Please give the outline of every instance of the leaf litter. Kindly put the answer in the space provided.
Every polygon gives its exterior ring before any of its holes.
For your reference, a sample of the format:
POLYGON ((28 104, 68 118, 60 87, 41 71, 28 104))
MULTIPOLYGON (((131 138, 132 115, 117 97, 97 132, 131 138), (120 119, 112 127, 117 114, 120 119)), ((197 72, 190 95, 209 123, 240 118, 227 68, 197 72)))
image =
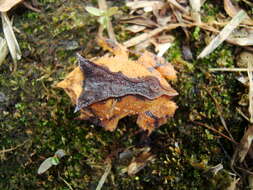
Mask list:
MULTIPOLYGON (((173 45, 174 41, 160 41, 159 38, 169 38, 171 31, 177 28, 182 28, 185 32, 186 39, 190 33, 187 29, 195 27, 210 33, 221 35, 222 29, 220 33, 220 27, 226 25, 228 21, 222 22, 218 21, 211 23, 206 23, 202 16, 201 7, 205 1, 192 0, 191 2, 185 1, 168 0, 166 1, 134 1, 129 7, 133 17, 124 23, 133 24, 134 27, 128 29, 136 36, 127 40, 124 44, 123 48, 116 49, 115 57, 119 56, 118 60, 123 60, 128 64, 129 58, 125 60, 124 56, 128 55, 125 50, 126 47, 135 47, 139 46, 139 53, 144 54, 138 61, 149 62, 148 71, 165 86, 164 78, 164 73, 171 71, 175 72, 172 66, 167 67, 167 63, 163 60, 163 55, 170 50, 173 45), (155 46, 157 55, 152 54, 151 52, 145 51, 151 45, 155 46), (154 69, 154 62, 164 63, 158 66, 160 67, 154 69)), ((85 119, 90 119, 101 124, 101 118, 106 120, 112 117, 119 103, 125 100, 129 101, 146 103, 154 100, 141 100, 141 98, 149 99, 141 94, 139 98, 125 94, 123 98, 116 96, 117 98, 113 97, 111 91, 109 95, 105 100, 94 99, 95 101, 80 108, 81 115, 80 118, 85 119), (102 108, 106 108, 107 115, 104 113, 96 113, 102 108), (93 117, 99 114, 102 114, 97 118, 93 117)), ((239 24, 237 29, 228 31, 221 41, 216 41, 214 47, 225 41, 234 45, 241 46, 247 46, 252 45, 252 30, 250 27, 252 20, 249 16, 245 16, 246 18, 239 24)), ((85 79, 85 74, 79 66, 70 75, 66 77, 65 82, 57 84, 66 90, 74 104, 78 104, 78 99, 83 92, 84 95, 85 79), (75 84, 71 87, 67 85, 72 84, 70 80, 75 84)), ((101 25, 99 33, 100 37, 104 35, 103 30, 106 28, 109 38, 116 42, 116 39, 111 21, 114 15, 105 15, 106 11, 111 10, 107 6, 105 1, 99 1, 99 7, 97 10, 88 8, 86 10, 96 16, 100 17, 99 22, 101 25), (102 14, 97 14, 98 9, 102 14)), ((242 139, 240 143, 241 149, 239 149, 239 160, 245 164, 247 162, 245 158, 250 155, 250 148, 252 135, 250 131, 251 127, 249 126, 247 131, 242 139)), ((231 1, 224 1, 225 10, 230 17, 235 18, 240 13, 241 9, 238 4, 231 1)), ((108 62, 111 61, 115 63, 108 54, 100 58, 90 59, 91 64, 99 65, 100 69, 106 67, 107 71, 113 68, 108 62)), ((151 129, 146 129, 152 132, 157 124, 157 119, 152 111, 151 112, 146 111, 144 116, 150 116, 153 120, 145 124, 145 126, 151 126, 151 129)), ((141 160, 145 162, 134 168, 141 168, 146 165, 145 160, 150 161, 153 155, 148 153, 142 153, 141 160)), ((249 64, 248 68, 240 68, 240 71, 247 71, 250 79, 252 76, 252 68, 249 64)), ((101 179, 103 184, 111 169, 108 165, 103 177, 101 179)), ((169 115, 172 116, 176 108, 175 104, 171 103, 170 108, 174 109, 169 115)), ((129 115, 139 114, 139 111, 128 110, 129 115)), ((231 184, 230 189, 234 189, 239 179, 235 179, 235 183, 231 184)), ((121 71, 121 78, 117 75, 110 75, 113 77, 117 76, 121 80, 124 72, 120 69, 115 72, 121 71)), ((251 102, 252 98, 251 90, 249 90, 249 102, 251 102)), ((251 117, 252 113, 251 103, 249 103, 249 111, 251 117)), ((164 115, 164 122, 168 117, 167 113, 160 113, 164 115)), ((132 160, 132 165, 136 165, 137 158, 132 160)), ((172 102, 168 95, 165 102, 172 102)), ((195 57, 189 56, 188 61, 193 60, 195 57)), ((249 87, 252 88, 251 85, 252 80, 249 80, 249 87)), ((175 78, 174 74, 167 79, 175 78)), ((134 170, 133 175, 137 173, 138 169, 134 170)), ((120 107, 122 112, 125 105, 120 107)), ((163 94, 156 99, 167 95, 163 94)), ((247 1, 242 1, 248 4, 251 3, 247 1)), ((211 48, 210 53, 216 48, 211 48)), ((116 127, 109 128, 110 131, 116 127)), ((125 73, 128 78, 132 78, 125 73)), ((217 134, 223 134, 217 131, 217 134)), ((202 57, 206 57, 207 54, 202 57)))
MULTIPOLYGON (((129 13, 133 15, 126 18, 121 18, 122 23, 134 24, 127 27, 126 29, 136 35, 123 43, 124 48, 135 47, 138 52, 142 52, 151 45, 154 45, 156 49, 158 57, 162 57, 169 49, 173 45, 173 41, 161 43, 159 43, 157 39, 161 37, 166 38, 169 32, 179 27, 183 29, 187 38, 189 38, 188 28, 195 27, 216 34, 217 36, 202 52, 197 58, 204 58, 215 50, 219 45, 225 41, 238 46, 247 46, 251 45, 251 34, 252 30, 250 27, 252 21, 250 18, 237 4, 235 6, 230 0, 224 0, 224 7, 227 14, 233 18, 230 22, 223 22, 216 21, 212 23, 204 23, 201 18, 201 7, 204 5, 205 1, 192 0, 188 3, 183 1, 181 2, 174 0, 167 0, 166 2, 162 1, 135 1, 133 2, 129 1, 125 4, 131 9, 129 13), (220 31, 219 26, 226 26, 220 31)), ((82 83, 80 69, 77 68, 74 72, 67 77, 64 82, 59 83, 58 86, 64 88, 71 98, 73 103, 75 103, 82 91, 80 84, 82 83), (68 89, 68 85, 67 82, 75 79, 79 87, 75 90, 68 89)), ((122 99, 118 100, 109 98, 110 102, 108 106, 112 108, 107 112, 111 114, 114 111, 115 107, 122 99)), ((95 114, 81 108, 81 114, 80 118, 85 119, 95 116, 93 115, 95 114)), ((224 120, 220 112, 221 121, 229 134, 230 134, 225 123, 222 121, 224 120)), ((110 130, 115 130, 115 123, 110 127, 104 127, 110 130)), ((246 71, 251 72, 251 69, 238 69, 241 71, 246 71)), ((222 68, 214 68, 212 71, 222 70, 222 68)), ((101 29, 99 32, 99 37, 103 36, 101 29)), ((193 56, 188 56, 187 60, 192 60, 193 56)), ((98 110, 93 107, 92 111, 98 112, 98 110)), ((102 117, 103 118, 111 118, 107 115, 102 117)), ((232 141, 237 144, 233 139, 234 138, 230 135, 232 141)), ((235 187, 235 184, 231 184, 231 188, 235 187)), ((101 115, 98 123, 101 124, 101 115)), ((245 141, 240 143, 245 145, 245 141)), ((112 35, 108 36, 113 39, 112 35)), ((105 60, 109 60, 107 56, 105 60)), ((103 64, 103 60, 99 64, 103 64)), ((191 52, 186 53, 191 55, 191 52)), ((123 53, 120 49, 119 52, 123 53)), ((98 59, 95 62, 96 65, 98 59)), ((229 71, 230 68, 226 69, 229 71)))

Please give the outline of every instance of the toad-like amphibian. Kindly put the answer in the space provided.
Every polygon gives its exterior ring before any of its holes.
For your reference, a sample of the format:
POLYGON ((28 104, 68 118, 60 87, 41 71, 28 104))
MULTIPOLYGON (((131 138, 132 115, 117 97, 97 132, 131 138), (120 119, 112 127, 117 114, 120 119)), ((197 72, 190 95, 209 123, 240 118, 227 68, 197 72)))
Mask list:
POLYGON ((72 71, 64 80, 57 84, 57 86, 64 89, 70 97, 73 103, 76 104, 76 110, 81 112, 80 119, 90 120, 94 123, 102 126, 107 130, 113 131, 117 126, 120 119, 129 115, 138 115, 137 123, 142 129, 147 130, 150 134, 154 128, 158 127, 166 122, 168 117, 172 117, 177 107, 175 103, 170 99, 178 94, 169 84, 166 79, 172 80, 176 78, 176 72, 171 64, 164 59, 153 54, 147 51, 142 54, 137 61, 131 60, 128 56, 128 50, 123 46, 109 40, 100 39, 98 42, 104 48, 112 52, 115 55, 106 55, 91 61, 84 58, 80 55, 78 55, 79 66, 72 71))

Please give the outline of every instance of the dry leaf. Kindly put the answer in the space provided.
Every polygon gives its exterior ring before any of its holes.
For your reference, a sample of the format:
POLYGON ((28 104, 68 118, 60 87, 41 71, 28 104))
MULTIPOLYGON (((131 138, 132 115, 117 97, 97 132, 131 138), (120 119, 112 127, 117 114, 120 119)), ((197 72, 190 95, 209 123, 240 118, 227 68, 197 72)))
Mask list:
POLYGON ((104 47, 115 53, 115 56, 109 56, 107 55, 97 59, 92 62, 80 57, 81 67, 78 67, 67 76, 64 81, 58 83, 58 87, 64 88, 70 97, 73 103, 77 105, 77 109, 81 109, 80 119, 88 119, 104 127, 108 130, 113 131, 117 126, 119 120, 124 117, 130 115, 138 115, 137 124, 143 129, 151 133, 154 128, 158 127, 166 122, 168 117, 172 116, 177 108, 176 104, 170 99, 178 94, 168 83, 165 79, 176 79, 176 73, 172 65, 162 58, 158 58, 153 54, 149 52, 145 52, 136 62, 128 58, 128 53, 125 47, 107 40, 100 44, 104 47))
POLYGON ((153 9, 154 6, 162 8, 164 4, 164 2, 160 1, 136 1, 132 2, 128 2, 127 1, 126 6, 130 7, 130 9, 136 10, 134 9, 144 8, 145 13, 146 12, 150 12, 154 10, 153 9))
POLYGON ((8 11, 17 4, 21 2, 23 0, 0 0, 0 12, 7 12, 8 11))
POLYGON ((8 52, 8 48, 6 40, 4 38, 0 37, 0 66, 5 59, 9 51, 8 52))
POLYGON ((131 25, 133 26, 126 27, 126 30, 130 31, 134 33, 137 33, 142 31, 146 29, 146 27, 145 26, 135 25, 131 25))
MULTIPOLYGON (((234 5, 231 1, 232 0, 224 0, 224 8, 226 12, 230 17, 234 17, 237 13, 238 14, 239 11, 242 10, 240 7, 234 5)), ((253 25, 253 20, 247 15, 245 19, 241 22, 244 24, 251 25, 253 25)))
POLYGON ((10 22, 9 18, 5 12, 2 12, 1 14, 3 29, 4 35, 7 42, 8 47, 11 55, 14 62, 21 59, 21 51, 18 43, 14 32, 12 27, 11 20, 10 22))

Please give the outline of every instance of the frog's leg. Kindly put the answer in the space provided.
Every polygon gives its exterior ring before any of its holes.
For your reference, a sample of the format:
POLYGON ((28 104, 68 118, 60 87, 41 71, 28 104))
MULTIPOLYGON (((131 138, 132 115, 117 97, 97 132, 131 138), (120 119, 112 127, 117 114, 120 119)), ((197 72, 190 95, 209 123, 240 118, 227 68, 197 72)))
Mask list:
POLYGON ((102 47, 102 48, 111 52, 116 56, 122 56, 127 58, 128 56, 128 52, 127 48, 120 44, 112 40, 100 37, 96 39, 98 40, 97 41, 98 45, 102 47))
POLYGON ((168 118, 173 115, 174 115, 175 111, 177 108, 176 104, 173 102, 164 97, 160 97, 160 101, 159 99, 153 100, 152 105, 147 109, 142 112, 138 115, 137 122, 138 126, 145 130, 147 130, 149 135, 155 128, 157 128, 166 123, 168 118))
POLYGON ((107 130, 110 131, 114 131, 116 128, 120 119, 121 119, 120 117, 116 117, 112 119, 108 119, 101 121, 101 125, 107 130))
POLYGON ((158 72, 164 77, 170 80, 176 79, 176 72, 173 66, 163 58, 162 57, 158 57, 154 54, 150 52, 146 51, 142 54, 143 55, 139 57, 138 62, 139 63, 143 65, 152 73, 157 75, 157 71, 158 72))

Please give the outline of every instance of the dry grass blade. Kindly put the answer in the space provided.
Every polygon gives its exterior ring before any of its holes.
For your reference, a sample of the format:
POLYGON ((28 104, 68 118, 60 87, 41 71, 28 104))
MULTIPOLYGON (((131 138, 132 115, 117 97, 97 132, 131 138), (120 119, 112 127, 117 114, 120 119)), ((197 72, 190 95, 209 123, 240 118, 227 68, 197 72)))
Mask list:
POLYGON ((106 167, 105 171, 99 182, 98 187, 97 185, 96 190, 100 190, 102 188, 105 181, 107 177, 110 172, 112 167, 111 163, 108 163, 106 167))
POLYGON ((0 12, 7 12, 8 11, 17 4, 21 2, 23 0, 0 0, 0 12))
POLYGON ((175 7, 182 12, 186 14, 188 14, 188 11, 175 0, 167 0, 167 2, 171 4, 175 7))
POLYGON ((123 23, 138 25, 143 26, 150 28, 159 27, 159 25, 155 22, 148 18, 141 16, 131 16, 123 18, 122 18, 119 20, 123 23))
POLYGON ((249 70, 246 68, 210 68, 209 71, 212 72, 220 71, 229 72, 246 72, 249 70))
POLYGON ((253 80, 252 82, 253 78, 252 71, 253 67, 253 63, 252 62, 248 62, 248 70, 249 86, 249 110, 250 118, 250 122, 253 123, 253 80))
POLYGON ((70 190, 74 190, 70 184, 63 178, 60 176, 58 177, 67 185, 70 190))
POLYGON ((3 29, 4 35, 8 45, 10 53, 11 53, 12 58, 15 63, 19 60, 21 59, 21 51, 18 43, 13 30, 11 22, 8 17, 6 13, 4 12, 1 13, 3 29))
POLYGON ((198 57, 199 58, 197 59, 202 58, 208 55, 216 49, 221 43, 227 39, 232 32, 242 21, 246 16, 246 14, 242 9, 223 29, 220 33, 220 34, 216 36, 206 48, 202 51, 198 57))
POLYGON ((0 37, 0 66, 5 59, 8 53, 8 48, 6 40, 0 37))
POLYGON ((253 126, 249 126, 249 127, 245 133, 238 147, 238 152, 237 154, 239 158, 240 163, 242 163, 244 160, 251 146, 253 138, 253 126))
POLYGON ((189 25, 183 24, 170 24, 170 25, 162 27, 157 28, 149 32, 145 33, 142 34, 132 38, 122 44, 126 47, 131 47, 140 43, 160 33, 165 30, 167 31, 170 30, 174 29, 178 27, 186 27, 189 25))
POLYGON ((166 27, 159 27, 161 28, 157 28, 149 32, 147 32, 132 38, 129 40, 123 43, 124 46, 126 47, 130 47, 138 44, 146 40, 159 33, 166 29, 166 27))
POLYGON ((172 45, 172 43, 164 43, 162 44, 158 44, 156 48, 156 51, 158 51, 157 56, 158 57, 162 57, 166 52, 172 45))

